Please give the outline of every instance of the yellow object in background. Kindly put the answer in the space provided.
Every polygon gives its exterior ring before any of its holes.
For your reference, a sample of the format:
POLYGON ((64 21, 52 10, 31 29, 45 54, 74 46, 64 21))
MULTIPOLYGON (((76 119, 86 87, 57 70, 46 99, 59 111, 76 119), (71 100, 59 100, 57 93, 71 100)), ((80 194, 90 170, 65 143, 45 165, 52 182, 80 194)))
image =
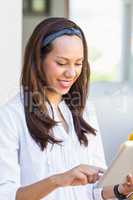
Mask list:
POLYGON ((129 141, 133 141, 133 131, 132 133, 128 135, 128 139, 129 141))

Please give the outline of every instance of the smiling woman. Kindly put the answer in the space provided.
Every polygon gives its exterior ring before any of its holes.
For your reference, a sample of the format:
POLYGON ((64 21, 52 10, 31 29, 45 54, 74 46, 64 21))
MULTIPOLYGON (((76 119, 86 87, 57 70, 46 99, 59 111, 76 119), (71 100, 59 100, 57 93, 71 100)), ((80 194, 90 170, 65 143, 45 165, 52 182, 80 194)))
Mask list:
POLYGON ((80 74, 82 69, 83 51, 83 47, 82 40, 77 36, 69 36, 65 35, 55 39, 52 45, 52 50, 46 57, 43 63, 43 68, 47 78, 48 86, 53 88, 59 95, 60 98, 62 94, 66 94, 77 79, 78 78, 80 74))
POLYGON ((31 36, 26 47, 23 66, 21 76, 21 89, 20 93, 0 109, 0 172, 0 198, 6 200, 38 200, 42 199, 49 200, 97 200, 108 199, 116 197, 124 197, 130 193, 133 189, 133 176, 128 177, 124 184, 101 188, 97 188, 95 183, 99 180, 101 174, 106 166, 101 138, 92 104, 87 100, 90 71, 87 54, 87 44, 83 32, 79 26, 73 22, 65 18, 48 18, 43 21, 36 27, 31 36), (97 131, 92 126, 97 127, 97 131))
MULTIPOLYGON (((48 139, 52 142, 58 142, 55 138, 47 134, 52 127, 56 122, 47 116, 43 118, 43 122, 39 127, 33 125, 38 123, 40 123, 36 117, 36 112, 32 112, 36 110, 38 115, 40 112, 45 114, 46 110, 46 106, 45 102, 53 103, 54 107, 58 107, 58 104, 61 100, 63 98, 71 111, 73 116, 75 127, 79 140, 86 145, 88 142, 84 130, 88 131, 95 134, 95 130, 83 120, 81 116, 77 116, 84 110, 88 88, 88 84, 90 73, 89 66, 87 58, 87 45, 82 31, 77 25, 70 21, 63 18, 49 18, 43 22, 38 25, 34 31, 27 45, 25 54, 24 65, 22 71, 22 83, 23 89, 24 99, 25 101, 25 88, 26 90, 26 95, 28 89, 32 94, 32 106, 30 101, 30 103, 24 107, 28 126, 32 137, 40 144, 42 151, 47 145, 48 139), (72 100, 76 93, 78 97, 76 100, 75 105, 73 105, 72 100), (80 123, 82 123, 83 130, 79 130, 80 123), (50 26, 49 28, 42 28, 46 26, 50 26), (42 135, 39 138, 39 132, 42 135), (42 137, 46 137, 43 141, 42 137), (78 115, 74 114, 78 112, 78 115), (29 82, 29 77, 31 78, 29 82), (44 123, 46 123, 44 127, 44 123)), ((31 99, 29 91, 28 93, 29 95, 27 99, 31 99)))

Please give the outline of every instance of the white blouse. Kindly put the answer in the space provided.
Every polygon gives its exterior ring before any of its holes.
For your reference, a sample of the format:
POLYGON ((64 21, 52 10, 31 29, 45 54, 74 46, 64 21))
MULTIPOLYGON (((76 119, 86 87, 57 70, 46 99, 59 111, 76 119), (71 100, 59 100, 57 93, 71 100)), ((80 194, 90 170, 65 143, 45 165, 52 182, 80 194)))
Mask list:
MULTIPOLYGON (((57 139, 63 140, 62 145, 57 145, 56 143, 53 147, 50 143, 46 150, 42 151, 29 134, 25 119, 24 110, 22 100, 19 94, 16 96, 5 105, 1 107, 0 112, 0 199, 5 200, 15 200, 16 192, 19 187, 28 185, 36 182, 41 180, 54 174, 63 172, 72 168, 80 164, 86 164, 106 168, 106 166, 100 132, 98 131, 96 137, 89 133, 88 138, 89 142, 88 147, 81 146, 77 138, 74 128, 72 116, 70 111, 64 101, 61 101, 59 105, 60 110, 64 118, 68 125, 69 129, 67 133, 64 128, 60 123, 52 129, 57 139)), ((55 190, 42 199, 47 200, 102 200, 101 193, 101 189, 96 188, 96 184, 89 184, 82 186, 75 186, 63 187, 55 190)), ((95 128, 99 131, 97 123, 95 112, 92 105, 88 101, 84 114, 84 118, 95 128)), ((50 108, 49 109, 50 116, 51 115, 50 108)), ((54 117, 57 119, 57 116, 54 117)))

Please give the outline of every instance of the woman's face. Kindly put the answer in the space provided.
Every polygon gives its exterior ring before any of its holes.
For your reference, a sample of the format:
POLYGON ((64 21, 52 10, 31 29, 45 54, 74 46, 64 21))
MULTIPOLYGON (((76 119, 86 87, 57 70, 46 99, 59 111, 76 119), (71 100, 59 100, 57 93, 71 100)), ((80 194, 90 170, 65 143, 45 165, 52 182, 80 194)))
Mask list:
POLYGON ((83 44, 81 39, 77 36, 69 36, 65 35, 55 39, 52 43, 52 52, 48 53, 43 63, 43 68, 46 75, 48 85, 51 91, 58 93, 58 95, 63 95, 67 93, 80 74, 82 69, 82 62, 84 58, 83 51, 83 44))

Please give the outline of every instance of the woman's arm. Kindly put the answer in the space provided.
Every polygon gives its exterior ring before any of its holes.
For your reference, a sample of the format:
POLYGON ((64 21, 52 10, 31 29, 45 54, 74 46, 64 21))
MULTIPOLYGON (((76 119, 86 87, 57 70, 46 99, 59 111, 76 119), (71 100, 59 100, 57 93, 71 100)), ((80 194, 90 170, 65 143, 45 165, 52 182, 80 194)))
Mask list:
POLYGON ((28 200, 30 199, 35 200, 39 200, 44 197, 48 195, 51 192, 57 188, 58 188, 58 185, 56 180, 56 176, 52 176, 50 177, 49 177, 36 183, 32 184, 28 186, 22 187, 17 190, 16 196, 16 200, 28 200))
POLYGON ((36 183, 32 184, 28 186, 22 187, 17 190, 16 196, 16 200, 28 200, 30 199, 35 200, 39 200, 44 197, 48 195, 51 192, 60 187, 71 186, 83 185, 96 182, 99 178, 98 171, 98 169, 94 169, 90 167, 87 165, 79 165, 66 172, 55 175, 52 176, 36 183))
MULTIPOLYGON (((51 192, 60 187, 70 186, 83 185, 90 183, 93 183, 97 181, 99 177, 98 176, 97 170, 92 169, 87 165, 80 165, 70 170, 65 172, 65 173, 54 175, 50 177, 36 183, 32 184, 31 185, 19 188, 16 194, 16 200, 28 200, 30 199, 35 200, 39 200, 44 197, 48 195, 51 192)), ((129 193, 133 191, 133 176, 129 175, 128 175, 125 183, 119 185, 119 192, 124 195, 128 195, 129 193)), ((102 193, 101 195, 104 200, 116 198, 115 194, 114 193, 113 186, 103 187, 102 193)))

